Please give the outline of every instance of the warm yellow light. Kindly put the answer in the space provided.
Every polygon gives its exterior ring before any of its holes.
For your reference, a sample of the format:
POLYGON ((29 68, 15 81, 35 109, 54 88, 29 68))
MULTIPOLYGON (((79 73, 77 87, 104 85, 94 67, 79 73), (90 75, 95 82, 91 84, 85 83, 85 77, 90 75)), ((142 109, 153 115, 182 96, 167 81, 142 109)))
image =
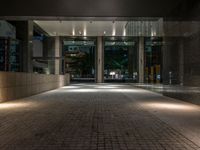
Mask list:
POLYGON ((112 36, 116 36, 116 31, 117 30, 113 29, 112 36))
POLYGON ((73 27, 72 34, 74 37, 75 35, 75 29, 73 27))
POLYGON ((85 28, 83 34, 85 37, 87 34, 87 32, 85 28))
POLYGON ((31 106, 32 107, 36 105, 32 102, 3 102, 5 103, 0 103, 0 112, 2 110, 9 109, 9 110, 13 109, 17 109, 26 107, 31 106))
POLYGON ((84 88, 85 89, 81 88, 76 88, 78 89, 74 88, 70 89, 70 88, 64 88, 66 89, 65 91, 63 87, 63 90, 59 92, 61 92, 64 93, 62 92, 66 93, 64 92, 71 93, 88 93, 99 92, 108 93, 106 92, 113 93, 121 93, 119 92, 126 93, 141 93, 145 92, 143 90, 133 89, 123 89, 115 87, 107 87, 103 86, 99 87, 100 86, 96 87, 92 87, 84 88))
POLYGON ((105 86, 99 86, 95 88, 102 89, 115 89, 119 87, 115 87, 105 86))
POLYGON ((160 109, 173 110, 193 110, 196 108, 191 105, 187 104, 172 103, 174 102, 170 103, 156 102, 152 102, 154 103, 146 103, 142 105, 144 106, 152 108, 160 109))
POLYGON ((96 89, 69 89, 65 91, 70 93, 72 92, 73 93, 79 92, 77 93, 85 93, 98 92, 98 90, 96 89))
POLYGON ((62 89, 76 89, 81 87, 79 86, 64 86, 66 87, 62 87, 62 89))
POLYGON ((124 29, 123 34, 123 36, 126 36, 126 29, 124 29))

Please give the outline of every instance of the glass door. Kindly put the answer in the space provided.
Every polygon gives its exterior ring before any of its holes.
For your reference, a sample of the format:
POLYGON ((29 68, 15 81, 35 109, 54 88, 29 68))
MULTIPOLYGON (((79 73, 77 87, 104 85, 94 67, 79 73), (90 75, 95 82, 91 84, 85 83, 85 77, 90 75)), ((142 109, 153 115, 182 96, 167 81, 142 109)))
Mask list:
POLYGON ((78 82, 95 82, 95 57, 96 43, 95 39, 89 39, 85 37, 84 38, 64 39, 63 41, 64 65, 64 69, 63 67, 65 73, 70 73, 71 77, 71 81, 78 82))
POLYGON ((138 74, 137 49, 137 39, 132 37, 106 37, 104 40, 104 76, 105 82, 137 82, 138 78, 138 74))

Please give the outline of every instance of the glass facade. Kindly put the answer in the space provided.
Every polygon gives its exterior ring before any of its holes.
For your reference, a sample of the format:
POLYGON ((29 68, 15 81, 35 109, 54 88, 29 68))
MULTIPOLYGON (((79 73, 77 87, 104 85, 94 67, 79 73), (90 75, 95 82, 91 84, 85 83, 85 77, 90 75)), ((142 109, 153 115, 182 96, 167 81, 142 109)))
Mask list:
POLYGON ((9 38, 4 37, 0 38, 0 71, 10 71, 19 72, 20 70, 20 66, 21 68, 20 63, 21 59, 20 54, 20 42, 18 40, 10 38, 9 38))
POLYGON ((146 36, 144 45, 145 47, 144 55, 145 67, 145 72, 144 74, 145 78, 145 82, 148 83, 161 83, 162 81, 162 43, 162 38, 156 37, 147 37, 146 36))
POLYGON ((105 82, 117 81, 128 82, 137 82, 138 79, 137 74, 138 76, 137 63, 137 40, 134 38, 129 38, 119 37, 117 38, 111 37, 109 38, 105 38, 104 41, 104 76, 105 82))
POLYGON ((63 69, 65 73, 70 73, 72 81, 75 80, 73 81, 84 79, 92 81, 95 81, 95 54, 96 44, 95 39, 91 40, 77 39, 68 39, 64 40, 63 41, 63 54, 64 58, 63 63, 63 69))
POLYGON ((51 74, 55 74, 57 61, 59 65, 60 70, 57 74, 71 73, 72 78, 90 78, 95 82, 96 75, 97 55, 96 51, 98 46, 97 37, 103 37, 103 50, 104 54, 103 63, 103 76, 105 82, 112 81, 118 81, 139 82, 139 57, 139 45, 140 37, 144 38, 143 48, 144 50, 144 61, 143 59, 144 75, 143 79, 145 83, 183 84, 198 84, 198 79, 194 81, 199 75, 199 66, 198 59, 192 55, 194 53, 198 55, 198 35, 200 28, 198 20, 189 19, 188 21, 180 20, 181 21, 155 17, 153 18, 135 18, 135 20, 121 21, 53 21, 54 27, 58 29, 55 33, 50 27, 50 22, 40 21, 10 21, 2 20, 0 28, 0 71, 17 71, 51 74), (56 45, 56 38, 59 37, 59 49, 56 45), (57 51, 61 51, 59 55, 56 54, 57 51))

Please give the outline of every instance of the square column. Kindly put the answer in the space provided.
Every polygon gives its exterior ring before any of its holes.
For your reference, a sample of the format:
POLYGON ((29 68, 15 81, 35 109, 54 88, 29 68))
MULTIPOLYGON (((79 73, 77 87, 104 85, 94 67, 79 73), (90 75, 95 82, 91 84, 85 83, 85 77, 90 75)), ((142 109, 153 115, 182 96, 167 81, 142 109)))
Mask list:
POLYGON ((183 38, 181 38, 179 44, 179 81, 180 85, 184 85, 184 45, 183 38))
POLYGON ((56 36, 58 37, 55 37, 55 74, 59 75, 60 73, 61 75, 61 62, 60 58, 62 54, 61 49, 62 51, 61 40, 60 42, 60 37, 56 36))
POLYGON ((20 71, 23 72, 33 72, 33 64, 32 60, 33 54, 33 21, 11 21, 11 25, 12 23, 16 28, 16 39, 19 39, 20 41, 20 71))
POLYGON ((103 41, 103 37, 97 37, 97 51, 96 55, 97 53, 96 62, 96 82, 99 83, 103 83, 104 81, 104 54, 103 41))
POLYGON ((27 34, 28 34, 27 37, 27 41, 28 39, 27 44, 27 53, 26 57, 27 65, 27 71, 31 73, 32 71, 33 73, 33 64, 32 60, 33 54, 33 21, 28 21, 27 24, 27 31, 28 29, 27 34))
POLYGON ((139 58, 138 56, 139 64, 139 83, 144 83, 144 37, 140 37, 139 40, 139 58))

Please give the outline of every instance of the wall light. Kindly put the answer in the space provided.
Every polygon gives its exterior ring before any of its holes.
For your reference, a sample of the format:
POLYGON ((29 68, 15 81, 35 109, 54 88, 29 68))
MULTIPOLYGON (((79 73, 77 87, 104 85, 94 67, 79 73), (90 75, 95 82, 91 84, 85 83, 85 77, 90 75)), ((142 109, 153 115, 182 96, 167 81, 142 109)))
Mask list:
POLYGON ((117 30, 113 29, 112 36, 116 36, 116 31, 117 30))
POLYGON ((116 26, 114 20, 113 22, 113 27, 112 36, 116 36, 116 26))
POLYGON ((123 36, 126 36, 126 29, 124 29, 123 32, 123 36))
POLYGON ((83 35, 86 36, 87 34, 86 29, 84 29, 83 35))
POLYGON ((72 30, 72 35, 75 36, 75 29, 72 30))

